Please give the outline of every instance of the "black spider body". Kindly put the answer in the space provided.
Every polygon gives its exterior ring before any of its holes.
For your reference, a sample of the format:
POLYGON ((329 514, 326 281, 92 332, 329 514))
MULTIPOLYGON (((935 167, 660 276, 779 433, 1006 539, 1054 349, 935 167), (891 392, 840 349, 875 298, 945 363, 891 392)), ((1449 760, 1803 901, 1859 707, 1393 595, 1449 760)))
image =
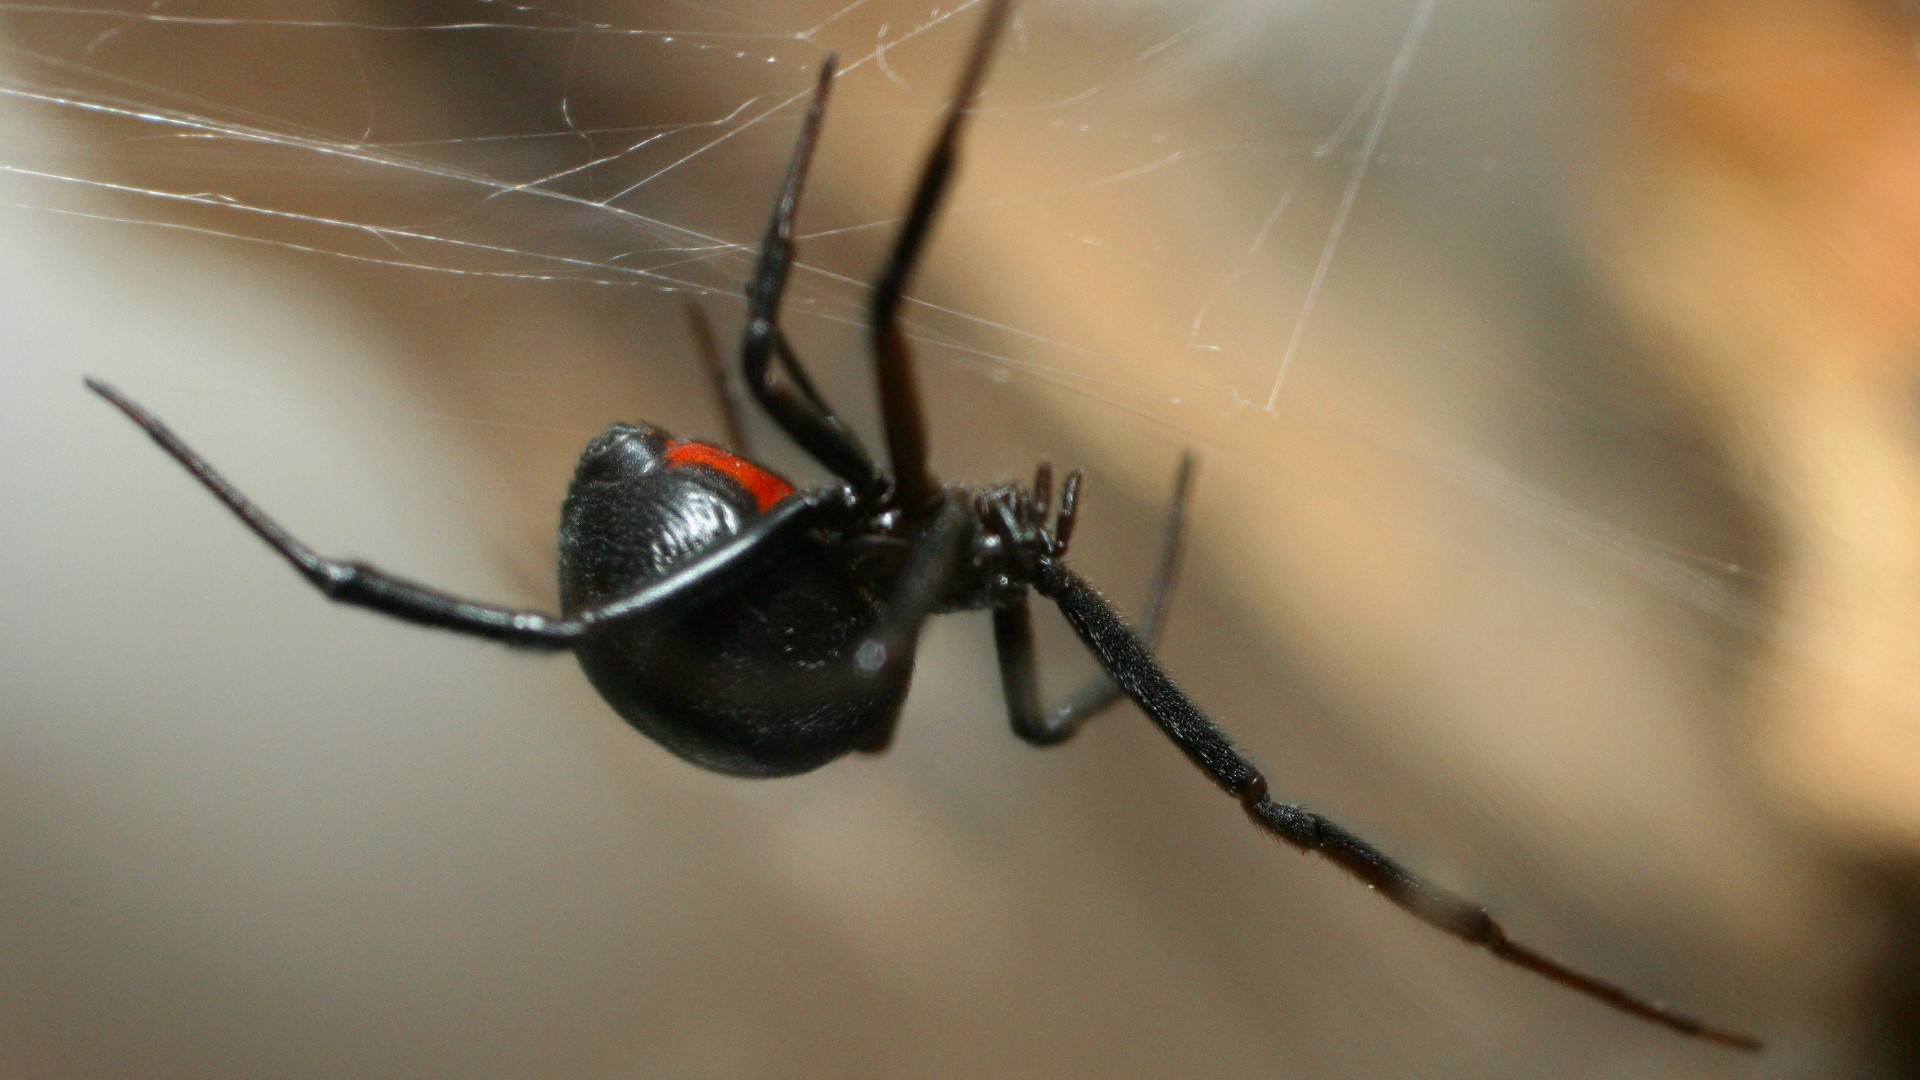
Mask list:
MULTIPOLYGON (((765 415, 839 481, 803 490, 720 445, 675 439, 650 425, 615 425, 588 445, 565 501, 559 541, 561 617, 461 599, 361 564, 321 557, 266 515, 153 415, 103 383, 88 380, 324 594, 389 616, 532 649, 572 651, 608 704, 640 731, 690 762, 733 775, 776 776, 808 771, 854 750, 880 750, 893 735, 924 620, 947 610, 990 609, 1006 706, 1016 735, 1037 747, 1059 743, 1124 694, 1261 829, 1301 850, 1323 856, 1420 920, 1450 935, 1634 1016, 1728 1046, 1754 1050, 1757 1040, 1703 1023, 1543 956, 1511 939, 1484 909, 1414 874, 1347 830, 1310 810, 1275 801, 1260 770, 1164 671, 1152 652, 1171 587, 1191 457, 1179 469, 1145 617, 1136 630, 1063 561, 1075 520, 1079 473, 1068 474, 1054 508, 1050 469, 1042 464, 1031 485, 943 486, 928 471, 926 427, 899 310, 956 164, 961 130, 1007 8, 1006 0, 986 0, 988 14, 922 172, 892 254, 872 289, 869 328, 890 467, 882 470, 817 389, 777 321, 793 254, 792 223, 834 68, 825 64, 749 286, 739 369, 765 415), (1055 604, 1103 672, 1052 710, 1041 707, 1029 602, 1034 592, 1055 604)), ((717 359, 708 349, 735 447, 744 426, 717 359)))
MULTIPOLYGON (((895 722, 912 669, 902 664, 855 693, 823 672, 855 648, 883 611, 883 596, 840 551, 842 537, 811 530, 724 593, 578 646, 576 656, 593 685, 622 718, 673 752, 702 767, 739 775, 774 776, 810 771, 858 746, 880 743, 895 722)), ((784 479, 709 444, 677 442, 655 426, 615 425, 587 447, 564 503, 559 538, 560 607, 569 616, 613 601, 673 575, 695 556, 733 537, 794 491, 784 479)))

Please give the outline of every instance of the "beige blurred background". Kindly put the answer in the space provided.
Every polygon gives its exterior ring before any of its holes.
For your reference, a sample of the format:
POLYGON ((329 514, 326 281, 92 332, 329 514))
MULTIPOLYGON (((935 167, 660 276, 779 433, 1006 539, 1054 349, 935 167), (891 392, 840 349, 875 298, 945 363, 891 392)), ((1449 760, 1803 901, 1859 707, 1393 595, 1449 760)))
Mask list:
MULTIPOLYGON (((978 11, 899 4, 204 3, 5 6, 0 273, 8 334, 0 422, 0 1069, 19 1077, 1534 1077, 1897 1077, 1920 1071, 1914 860, 1920 837, 1920 433, 1915 430, 1917 20, 1894 0, 1022 4, 976 118, 963 177, 910 311, 943 476, 1023 476, 1041 456, 1090 470, 1076 564, 1131 607, 1143 592, 1157 509, 1183 446, 1203 456, 1188 559, 1165 650, 1172 669, 1293 795, 1493 906, 1522 941, 1770 1042, 1750 1059, 1634 1023, 1411 924, 1332 869, 1276 850, 1130 711, 1043 755, 1007 731, 982 616, 953 617, 931 631, 895 749, 771 784, 699 774, 621 725, 565 659, 539 659, 325 605, 79 382, 97 373, 155 409, 289 527, 319 548, 500 602, 550 605, 554 514, 579 447, 613 417, 716 431, 681 309, 694 297, 726 333, 814 65, 842 53, 788 321, 830 394, 872 430, 858 325, 863 294, 978 11)), ((1047 658, 1062 689, 1087 665, 1055 626, 1047 658)), ((763 425, 765 458, 816 476, 763 425)))

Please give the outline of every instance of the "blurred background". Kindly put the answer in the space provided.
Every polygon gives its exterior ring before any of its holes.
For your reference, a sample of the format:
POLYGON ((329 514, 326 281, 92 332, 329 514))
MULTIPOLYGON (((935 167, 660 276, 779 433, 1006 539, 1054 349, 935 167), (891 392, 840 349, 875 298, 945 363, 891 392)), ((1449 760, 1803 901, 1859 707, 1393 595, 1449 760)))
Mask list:
MULTIPOLYGON (((831 397, 869 433, 875 412, 860 330, 864 297, 979 12, 976 4, 420 0, 0 4, 0 349, 0 1073, 23 1077, 1533 1077, 1908 1077, 1920 1072, 1920 428, 1920 13, 1901 0, 1278 0, 1257 4, 1037 0, 1019 5, 970 131, 963 173, 907 310, 943 477, 1023 478, 1040 457, 1089 470, 1075 565, 1136 610, 1175 461, 1190 446, 1203 461, 1165 652, 1171 669, 1295 797, 1494 908, 1521 941, 1770 1044, 1748 1058, 1635 1023, 1422 928, 1328 866, 1280 851, 1128 709, 1044 754, 1009 733, 983 615, 936 624, 893 751, 774 783, 704 775, 643 740, 600 704, 574 667, 326 605, 79 380, 97 374, 146 404, 313 546, 480 598, 550 608, 555 514, 580 446, 615 417, 718 432, 683 309, 696 302, 727 336, 813 72, 829 50, 842 57, 785 321, 831 397)), ((1073 686, 1089 661, 1049 622, 1049 685, 1073 686)), ((762 423, 754 451, 803 480, 820 475, 762 423)))

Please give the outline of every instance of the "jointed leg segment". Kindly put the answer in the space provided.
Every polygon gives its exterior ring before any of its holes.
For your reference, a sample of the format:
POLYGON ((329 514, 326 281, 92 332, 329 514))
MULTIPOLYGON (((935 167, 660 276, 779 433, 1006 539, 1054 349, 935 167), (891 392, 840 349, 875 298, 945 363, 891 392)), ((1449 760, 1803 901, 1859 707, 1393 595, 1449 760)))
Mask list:
POLYGON ((751 456, 746 433, 745 404, 737 392, 722 359, 711 322, 697 302, 689 300, 684 307, 695 346, 721 414, 722 434, 727 448, 739 455, 751 456))
POLYGON ((88 379, 87 386, 119 409, 216 496, 233 513, 328 598, 408 621, 526 648, 549 650, 567 649, 628 622, 649 618, 714 595, 758 567, 763 559, 787 551, 786 538, 806 530, 845 522, 853 512, 853 495, 845 488, 818 489, 793 495, 728 540, 700 554, 668 576, 627 597, 565 617, 499 607, 456 597, 364 564, 322 557, 264 513, 154 415, 101 381, 88 379))
POLYGON ((870 303, 869 327, 892 471, 903 502, 912 507, 931 497, 937 485, 927 467, 927 434, 911 358, 898 322, 899 308, 957 164, 959 139, 968 112, 975 98, 1008 6, 1007 0, 989 0, 976 40, 947 109, 943 127, 927 157, 892 253, 873 287, 870 303))
POLYGON ((1484 908, 1412 873, 1373 846, 1317 813, 1270 799, 1266 778, 1219 727, 1204 715, 1160 667, 1148 648, 1091 585, 1056 563, 1047 564, 1035 588, 1056 603, 1076 633, 1125 692, 1211 780, 1238 800, 1254 823, 1298 849, 1323 856, 1426 923, 1465 942, 1485 948, 1496 957, 1648 1021, 1733 1048, 1756 1050, 1761 1044, 1749 1036, 1712 1026, 1562 964, 1512 940, 1484 908))
POLYGON ((834 70, 834 59, 829 57, 820 70, 818 82, 759 256, 759 262, 747 288, 748 311, 740 358, 747 385, 766 411, 791 438, 838 477, 853 485, 863 496, 872 497, 885 489, 886 483, 859 440, 820 396, 779 329, 778 317, 793 256, 792 223, 817 139, 834 70), (775 381, 771 367, 778 358, 793 385, 775 381))
MULTIPOLYGON (((1085 722, 1117 703, 1124 695, 1116 683, 1102 671, 1047 710, 1040 705, 1030 608, 1024 598, 1014 604, 994 611, 994 630, 1004 692, 1015 733, 1025 741, 1041 746, 1054 745, 1071 737, 1085 722)), ((1177 573, 1185 514, 1196 459, 1191 452, 1183 454, 1177 471, 1173 491, 1163 517, 1160 551, 1138 635, 1151 648, 1158 644, 1177 573)))

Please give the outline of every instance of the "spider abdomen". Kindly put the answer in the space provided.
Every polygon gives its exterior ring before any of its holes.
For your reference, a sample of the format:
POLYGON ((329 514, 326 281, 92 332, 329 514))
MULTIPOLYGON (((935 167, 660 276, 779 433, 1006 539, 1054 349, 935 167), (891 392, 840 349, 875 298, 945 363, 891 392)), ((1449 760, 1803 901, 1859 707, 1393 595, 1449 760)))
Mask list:
MULTIPOLYGON (((588 680, 626 721, 676 754, 703 767, 737 775, 774 776, 804 772, 885 737, 903 697, 908 669, 875 680, 869 693, 848 695, 845 684, 821 674, 870 632, 884 605, 850 570, 833 538, 806 536, 730 589, 675 616, 637 622, 575 648, 588 680)), ((622 597, 671 574, 691 558, 734 535, 794 489, 775 474, 708 444, 677 442, 655 427, 615 425, 588 445, 564 504, 560 535, 560 584, 562 609, 569 615, 622 597)))

